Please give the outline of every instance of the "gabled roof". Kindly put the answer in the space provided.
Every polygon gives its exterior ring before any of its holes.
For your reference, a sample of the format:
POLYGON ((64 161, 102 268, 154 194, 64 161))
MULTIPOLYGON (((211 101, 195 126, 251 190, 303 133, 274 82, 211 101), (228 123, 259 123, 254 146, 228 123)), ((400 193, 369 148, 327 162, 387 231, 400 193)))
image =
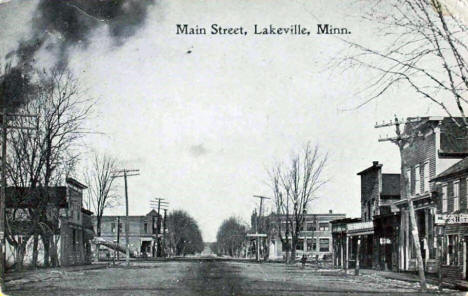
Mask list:
POLYGON ((449 179, 452 177, 468 172, 468 157, 467 157, 462 160, 456 163, 441 173, 431 180, 431 182, 438 181, 444 181, 449 179))
POLYGON ((379 164, 378 161, 373 161, 373 165, 367 168, 362 171, 358 172, 357 175, 362 175, 366 174, 371 171, 373 170, 380 169, 382 168, 383 164, 379 164))
POLYGON ((67 179, 66 177, 66 182, 69 184, 73 185, 81 189, 85 189, 88 188, 88 187, 75 179, 70 177, 68 177, 67 179))

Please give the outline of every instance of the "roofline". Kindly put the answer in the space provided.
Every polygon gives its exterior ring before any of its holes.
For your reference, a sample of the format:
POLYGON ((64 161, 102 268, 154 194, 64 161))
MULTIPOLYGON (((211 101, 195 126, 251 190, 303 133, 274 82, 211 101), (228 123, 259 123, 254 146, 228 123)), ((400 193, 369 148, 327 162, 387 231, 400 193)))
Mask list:
POLYGON ((430 180, 430 182, 442 182, 447 181, 451 179, 464 174, 468 172, 468 168, 465 168, 465 169, 458 171, 452 173, 447 175, 441 176, 437 176, 430 180))
POLYGON ((381 169, 383 166, 383 164, 381 164, 377 163, 377 164, 371 166, 357 173, 357 175, 362 175, 373 169, 381 169))
POLYGON ((88 187, 75 179, 70 177, 68 177, 67 179, 66 177, 66 182, 75 186, 81 189, 87 189, 88 187))

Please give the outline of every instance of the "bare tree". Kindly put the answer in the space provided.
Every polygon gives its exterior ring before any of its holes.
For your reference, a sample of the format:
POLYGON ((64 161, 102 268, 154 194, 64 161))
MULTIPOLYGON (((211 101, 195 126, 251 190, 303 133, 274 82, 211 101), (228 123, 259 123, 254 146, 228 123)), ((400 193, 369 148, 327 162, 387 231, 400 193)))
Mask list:
POLYGON ((468 127, 466 116, 466 111, 468 83, 468 67, 467 63, 468 49, 466 42, 468 38, 467 26, 454 17, 451 11, 438 0, 386 0, 372 1, 365 0, 357 2, 367 7, 364 11, 363 18, 377 26, 379 33, 373 40, 380 37, 379 41, 373 44, 386 44, 383 48, 357 43, 343 39, 351 48, 344 58, 340 60, 339 67, 354 70, 358 67, 362 67, 374 74, 372 80, 359 93, 365 99, 357 108, 383 96, 393 88, 406 84, 418 96, 435 104, 449 116, 460 127, 468 127))
MULTIPOLYGON (((29 188, 31 192, 22 192, 23 196, 17 196, 16 199, 35 199, 29 203, 35 204, 28 211, 30 222, 29 229, 21 229, 25 233, 31 233, 34 238, 33 251, 33 264, 36 264, 38 252, 38 238, 41 237, 44 245, 44 264, 48 266, 50 257, 54 266, 58 263, 57 247, 58 237, 53 235, 58 232, 58 211, 51 213, 49 205, 51 201, 51 187, 61 184, 68 175, 72 173, 78 160, 79 154, 77 150, 78 140, 85 134, 82 126, 92 110, 93 104, 91 100, 80 96, 77 82, 66 69, 53 69, 37 73, 30 99, 19 108, 18 111, 37 115, 37 118, 19 117, 14 118, 10 124, 21 126, 36 126, 38 130, 12 130, 8 139, 8 182, 15 187, 29 188)), ((17 231, 8 228, 13 225, 17 216, 9 214, 7 223, 7 233, 12 234, 8 237, 9 242, 14 242, 17 231)))
POLYGON ((117 196, 114 191, 112 186, 114 181, 113 174, 118 167, 117 160, 109 155, 95 153, 92 162, 91 167, 85 171, 84 175, 85 181, 88 186, 88 198, 87 202, 89 207, 93 210, 96 216, 97 222, 96 232, 97 236, 101 236, 101 220, 104 213, 105 209, 113 207, 117 202, 117 196))
POLYGON ((314 199, 318 198, 317 192, 327 181, 323 175, 328 158, 327 154, 321 154, 318 144, 313 147, 308 142, 302 152, 294 155, 286 166, 278 165, 270 172, 270 177, 272 182, 271 186, 273 191, 276 210, 277 227, 278 229, 277 233, 285 249, 287 262, 294 262, 299 235, 303 228, 306 213, 314 199), (283 223, 285 228, 283 233, 283 223), (289 251, 291 255, 289 258, 289 251))

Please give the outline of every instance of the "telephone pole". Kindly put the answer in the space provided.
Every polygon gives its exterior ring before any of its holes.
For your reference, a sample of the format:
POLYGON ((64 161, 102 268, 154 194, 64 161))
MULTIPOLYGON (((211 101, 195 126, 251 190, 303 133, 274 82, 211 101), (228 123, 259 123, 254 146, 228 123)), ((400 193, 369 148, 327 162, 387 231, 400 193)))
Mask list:
POLYGON ((168 206, 169 202, 163 201, 166 199, 162 198, 156 198, 151 201, 151 206, 152 204, 153 208, 157 205, 157 229, 156 233, 157 237, 157 248, 156 253, 157 251, 156 257, 160 257, 162 256, 161 237, 161 207, 164 207, 168 206))
POLYGON ((376 122, 375 128, 379 128, 391 126, 395 126, 395 132, 396 136, 394 137, 379 138, 378 142, 383 142, 388 141, 398 146, 401 160, 401 179, 404 183, 400 185, 400 194, 402 195, 402 199, 406 199, 408 203, 408 210, 410 218, 410 227, 415 249, 421 288, 424 292, 427 289, 423 263, 420 245, 418 227, 416 223, 415 212, 412 198, 410 196, 411 194, 409 181, 405 171, 406 166, 404 154, 404 145, 411 142, 410 141, 421 134, 405 135, 401 130, 400 125, 420 123, 418 126, 422 124, 420 118, 409 118, 406 120, 399 120, 396 116, 393 122, 378 124, 376 122))
MULTIPOLYGON (((257 195, 252 196, 260 199, 260 201, 259 212, 256 221, 256 234, 258 235, 259 226, 259 222, 261 218, 262 212, 262 207, 264 198, 265 199, 271 199, 271 198, 263 196, 257 195)), ((257 252, 256 257, 257 261, 260 261, 260 238, 261 237, 257 236, 257 252)))
POLYGON ((139 169, 121 169, 123 170, 118 170, 114 171, 112 177, 114 178, 123 177, 124 179, 125 192, 126 212, 125 232, 126 242, 126 261, 128 267, 130 264, 130 260, 129 239, 129 213, 128 196, 128 192, 127 177, 140 175, 139 173, 139 169))
POLYGON ((9 118, 16 117, 36 118, 37 119, 37 115, 27 114, 16 114, 7 112, 7 108, 5 103, 5 99, 3 96, 2 101, 3 105, 2 110, 0 114, 1 118, 2 145, 1 164, 1 171, 2 175, 1 180, 0 209, 0 242, 1 246, 0 255, 0 285, 3 291, 4 289, 4 278, 6 262, 6 241, 5 237, 6 229, 5 227, 6 223, 5 209, 6 207, 6 190, 7 184, 6 180, 7 152, 7 135, 9 129, 16 129, 37 130, 37 121, 36 122, 36 127, 21 126, 17 126, 9 125, 9 118))

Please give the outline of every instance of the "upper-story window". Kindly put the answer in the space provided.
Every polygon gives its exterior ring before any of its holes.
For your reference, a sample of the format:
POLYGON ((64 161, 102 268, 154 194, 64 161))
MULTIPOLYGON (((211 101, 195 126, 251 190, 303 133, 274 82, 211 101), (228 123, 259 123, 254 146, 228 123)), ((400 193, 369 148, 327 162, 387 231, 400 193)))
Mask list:
POLYGON ((148 233, 148 223, 144 223, 144 232, 145 234, 148 233))
POLYGON ((447 185, 443 185, 442 188, 442 212, 445 213, 447 212, 447 185))
POLYGON ((428 161, 424 163, 423 175, 424 175, 423 191, 425 192, 429 192, 430 190, 430 182, 429 184, 430 178, 430 170, 429 163, 428 161))
POLYGON ((455 181, 453 184, 453 203, 454 201, 453 211, 458 211, 459 209, 459 185, 460 185, 459 181, 455 181))
MULTIPOLYGON (((465 195, 466 207, 468 210, 468 190, 465 190, 466 191, 465 195)), ((465 188, 466 188, 468 189, 468 178, 466 178, 465 181, 465 188)))
POLYGON ((329 223, 319 223, 319 227, 320 231, 328 231, 329 229, 329 223))
POLYGON ((421 193, 420 188, 421 190, 420 181, 420 176, 421 174, 419 165, 416 165, 415 168, 415 176, 414 180, 415 184, 415 194, 419 194, 421 193))
POLYGON ((315 231, 316 229, 315 223, 311 222, 313 223, 306 223, 306 230, 309 231, 315 231))
POLYGON ((111 223, 111 232, 114 233, 115 233, 115 230, 116 226, 115 228, 116 224, 115 223, 111 223))

